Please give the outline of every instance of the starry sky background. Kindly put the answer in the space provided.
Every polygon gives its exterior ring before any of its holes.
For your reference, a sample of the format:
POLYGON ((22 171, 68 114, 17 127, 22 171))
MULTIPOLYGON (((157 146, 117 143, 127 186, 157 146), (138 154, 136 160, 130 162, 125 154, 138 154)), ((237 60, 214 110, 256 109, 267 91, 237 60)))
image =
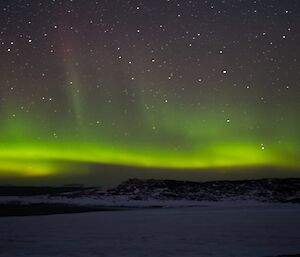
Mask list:
POLYGON ((300 4, 298 0, 281 1, 217 0, 149 0, 57 1, 1 0, 0 6, 0 178, 3 183, 56 184, 65 183, 112 184, 129 177, 172 178, 191 180, 252 178, 270 176, 300 176, 300 67, 299 63, 300 55, 300 4))

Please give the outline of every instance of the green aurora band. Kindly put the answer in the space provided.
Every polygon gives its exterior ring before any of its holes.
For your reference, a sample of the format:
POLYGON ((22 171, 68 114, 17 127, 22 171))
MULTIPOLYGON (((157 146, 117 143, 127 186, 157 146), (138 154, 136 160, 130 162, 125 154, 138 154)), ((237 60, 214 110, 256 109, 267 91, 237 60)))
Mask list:
MULTIPOLYGON (((87 111, 96 107, 87 105, 83 109, 76 100, 76 111, 70 113, 66 112, 59 115, 51 115, 47 106, 43 109, 27 112, 12 106, 1 109, 9 112, 2 112, 1 129, 0 162, 1 176, 15 175, 28 177, 33 176, 49 176, 78 169, 74 165, 67 165, 68 162, 93 163, 158 168, 178 168, 195 169, 233 167, 276 167, 292 169, 300 169, 299 133, 300 127, 293 110, 285 110, 285 122, 280 125, 275 120, 281 114, 274 114, 269 110, 255 109, 242 105, 224 110, 222 106, 210 108, 208 102, 203 107, 181 107, 172 99, 167 102, 140 98, 140 108, 132 115, 122 115, 120 108, 113 105, 98 106, 97 112, 102 121, 96 121, 93 112, 87 111), (79 109, 83 116, 79 124, 76 118, 79 109), (153 110, 144 107, 157 106, 153 110), (248 113, 245 119, 245 107, 248 113), (119 117, 115 122, 114 117, 119 117)), ((21 102, 14 99, 13 103, 18 107, 21 102)))

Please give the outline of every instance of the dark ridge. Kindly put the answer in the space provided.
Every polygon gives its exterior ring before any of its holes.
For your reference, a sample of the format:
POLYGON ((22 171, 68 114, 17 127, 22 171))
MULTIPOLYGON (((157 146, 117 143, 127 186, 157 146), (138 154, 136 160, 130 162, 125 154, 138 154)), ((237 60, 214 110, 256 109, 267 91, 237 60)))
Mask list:
POLYGON ((53 195, 57 194, 74 192, 83 191, 89 189, 94 189, 90 187, 86 188, 81 186, 71 186, 53 187, 33 186, 0 186, 0 196, 27 196, 48 195, 53 195))
POLYGON ((75 205, 57 204, 39 203, 34 204, 29 204, 25 205, 17 204, 0 204, 0 217, 15 216, 27 216, 44 215, 61 214, 74 213, 91 212, 108 211, 125 210, 125 208, 117 207, 119 208, 113 207, 81 206, 75 205))
POLYGON ((115 188, 105 189, 94 187, 85 188, 81 186, 77 187, 20 187, 10 186, 0 187, 0 196, 34 196, 43 195, 55 199, 55 197, 71 198, 90 197, 97 199, 104 199, 111 196, 116 197, 120 196, 130 200, 181 200, 204 201, 241 200, 250 200, 270 202, 293 203, 300 203, 300 178, 289 178, 287 179, 261 179, 253 180, 221 181, 197 182, 172 180, 138 179, 130 179, 122 183, 115 188))
POLYGON ((164 200, 171 199, 204 200, 215 201, 239 197, 242 199, 252 199, 264 201, 300 203, 300 178, 290 178, 288 179, 266 179, 250 180, 228 181, 193 182, 188 181, 166 180, 156 180, 152 179, 146 180, 134 179, 130 179, 122 183, 115 188, 108 191, 111 195, 132 195, 132 199, 140 200, 145 200, 149 198, 155 198, 164 200))

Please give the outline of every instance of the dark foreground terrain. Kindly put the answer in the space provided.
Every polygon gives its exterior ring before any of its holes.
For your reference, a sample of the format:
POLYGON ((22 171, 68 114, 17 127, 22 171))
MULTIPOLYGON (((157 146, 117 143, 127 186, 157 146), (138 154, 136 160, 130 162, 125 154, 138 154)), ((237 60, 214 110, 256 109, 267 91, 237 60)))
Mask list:
POLYGON ((223 181, 198 182, 167 180, 150 180, 130 179, 113 188, 106 189, 94 187, 71 186, 57 187, 28 187, 6 186, 0 187, 0 216, 18 216, 72 213, 99 211, 105 211, 122 210, 135 207, 155 207, 204 206, 208 203, 219 202, 248 202, 250 201, 272 203, 287 203, 300 204, 300 179, 294 178, 289 179, 263 179, 257 180, 223 181))
POLYGON ((300 205, 296 204, 274 203, 263 203, 242 205, 238 204, 213 202, 210 206, 187 208, 151 208, 131 209, 130 211, 92 212, 57 215, 52 215, 17 217, 0 217, 0 257, 120 257, 206 257, 273 257, 282 256, 295 257, 300 255, 300 205))
POLYGON ((235 181, 192 182, 168 180, 147 180, 131 179, 111 189, 75 187, 0 187, 0 257, 103 257, 151 257, 155 256, 176 257, 300 257, 300 179, 270 179, 235 181))

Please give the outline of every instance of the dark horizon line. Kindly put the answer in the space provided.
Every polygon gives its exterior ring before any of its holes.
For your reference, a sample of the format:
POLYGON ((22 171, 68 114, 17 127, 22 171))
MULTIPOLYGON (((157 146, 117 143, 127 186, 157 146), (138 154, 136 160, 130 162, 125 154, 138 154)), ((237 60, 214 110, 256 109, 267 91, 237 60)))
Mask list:
MULTIPOLYGON (((237 179, 225 179, 205 180, 201 181, 185 180, 163 178, 159 179, 153 178, 129 178, 123 181, 118 184, 119 185, 131 180, 146 181, 176 181, 181 182, 196 183, 200 183, 221 182, 240 182, 253 181, 274 180, 299 180, 300 182, 300 176, 298 177, 265 177, 261 178, 237 179)), ((104 186, 90 186, 78 183, 67 183, 69 184, 55 185, 29 185, 7 184, 0 184, 0 187, 8 187, 29 188, 58 188, 62 187, 71 188, 86 188, 84 189, 93 188, 100 188, 104 186)))

